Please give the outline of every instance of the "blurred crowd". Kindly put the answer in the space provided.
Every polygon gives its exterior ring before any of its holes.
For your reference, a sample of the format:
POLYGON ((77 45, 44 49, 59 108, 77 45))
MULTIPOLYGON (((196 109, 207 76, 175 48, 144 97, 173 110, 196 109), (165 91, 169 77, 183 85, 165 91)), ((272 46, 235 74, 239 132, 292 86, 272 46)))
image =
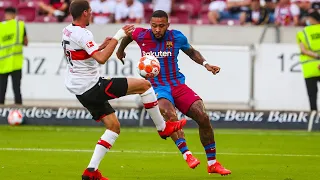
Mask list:
MULTIPOLYGON (((273 24, 284 26, 302 26, 306 25, 306 14, 320 9, 320 0, 90 0, 93 15, 92 22, 96 24, 119 23, 147 23, 151 15, 154 10, 163 10, 170 14, 170 23, 191 24, 210 24, 245 25, 250 24, 254 25, 273 24)), ((28 14, 24 20, 29 21, 51 22, 54 21, 71 21, 72 19, 68 13, 68 6, 72 0, 2 0, 2 2, 10 2, 17 1, 18 7, 26 7, 21 4, 27 3, 27 7, 35 6, 36 14, 32 20, 28 14)), ((0 8, 1 6, 1 0, 0 0, 0 8)))

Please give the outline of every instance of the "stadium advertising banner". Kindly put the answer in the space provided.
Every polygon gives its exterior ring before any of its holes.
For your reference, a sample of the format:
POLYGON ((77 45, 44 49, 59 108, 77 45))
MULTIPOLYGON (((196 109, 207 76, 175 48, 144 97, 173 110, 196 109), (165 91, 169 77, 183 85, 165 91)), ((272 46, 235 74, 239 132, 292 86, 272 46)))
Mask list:
MULTIPOLYGON (((320 113, 299 111, 286 112, 282 111, 251 111, 233 110, 207 110, 207 113, 213 126, 217 128, 239 128, 262 129, 279 129, 320 130, 320 113)), ((96 123, 92 118, 89 112, 83 108, 50 107, 21 107, 21 108, 6 106, 2 106, 0 109, 0 124, 7 124, 7 117, 10 111, 17 109, 23 114, 24 118, 25 124, 36 125, 53 125, 94 126, 102 126, 102 123, 96 123)), ((118 117, 122 127, 131 127, 154 126, 152 121, 144 109, 140 108, 115 108, 117 117, 118 117)), ((189 118, 186 118, 189 120, 186 127, 194 128, 199 126, 189 118)), ((179 120, 184 117, 179 111, 178 113, 179 120)))
POLYGON ((272 109, 291 110, 309 110, 309 105, 305 82, 301 70, 301 66, 299 62, 299 55, 300 51, 296 44, 262 44, 257 47, 255 66, 254 79, 255 108, 258 109, 268 110, 272 109))
MULTIPOLYGON (((250 76, 251 72, 249 68, 251 64, 249 48, 245 47, 221 46, 195 46, 207 58, 210 63, 221 65, 221 73, 215 77, 202 66, 198 65, 190 59, 182 51, 179 59, 179 63, 181 70, 186 76, 187 84, 190 86, 207 102, 238 103, 248 103, 249 100, 251 79, 250 76), (234 93, 236 87, 236 93, 234 93)), ((64 85, 64 77, 67 62, 64 58, 61 44, 57 43, 52 44, 48 43, 32 44, 24 49, 25 58, 23 70, 22 89, 22 94, 24 99, 44 100, 75 100, 75 97, 67 91, 64 85)), ((108 77, 121 77, 125 76, 134 77, 141 77, 137 74, 136 66, 141 56, 138 46, 133 44, 126 49, 127 57, 125 61, 125 65, 122 65, 120 61, 116 59, 115 53, 107 62, 106 65, 101 66, 101 75, 108 77)), ((12 99, 13 97, 12 89, 8 88, 7 98, 12 99)), ((130 96, 120 99, 133 101, 136 97, 130 96)), ((7 87, 11 87, 10 83, 7 87)))

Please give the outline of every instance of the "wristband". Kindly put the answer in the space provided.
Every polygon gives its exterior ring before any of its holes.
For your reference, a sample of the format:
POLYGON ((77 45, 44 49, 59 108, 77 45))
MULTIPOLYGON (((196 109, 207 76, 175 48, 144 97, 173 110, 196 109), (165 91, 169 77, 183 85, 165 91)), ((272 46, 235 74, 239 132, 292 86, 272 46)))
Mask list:
POLYGON ((125 31, 123 29, 119 29, 121 30, 117 30, 119 31, 114 35, 113 39, 116 39, 118 41, 125 37, 126 35, 125 31))
POLYGON ((210 64, 206 61, 203 61, 202 65, 205 67, 206 64, 210 64))

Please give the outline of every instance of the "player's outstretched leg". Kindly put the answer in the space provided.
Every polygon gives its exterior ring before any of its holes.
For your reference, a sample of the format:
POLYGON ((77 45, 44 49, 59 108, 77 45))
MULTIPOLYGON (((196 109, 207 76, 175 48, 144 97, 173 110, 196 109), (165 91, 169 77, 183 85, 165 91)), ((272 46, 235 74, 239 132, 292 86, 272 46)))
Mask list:
POLYGON ((108 180, 107 178, 103 177, 98 169, 99 165, 101 161, 105 155, 111 148, 120 134, 120 124, 114 112, 102 118, 101 120, 104 124, 107 129, 106 130, 97 143, 93 154, 89 164, 87 168, 85 170, 82 176, 82 180, 108 180))
POLYGON ((155 125, 161 138, 165 139, 171 135, 173 133, 179 130, 186 124, 186 120, 184 119, 174 122, 169 121, 165 122, 160 112, 158 104, 157 98, 153 89, 151 86, 150 82, 144 79, 138 78, 127 78, 128 84, 128 90, 127 95, 132 94, 140 94, 141 98, 142 101, 146 110, 149 114, 155 125))
POLYGON ((222 175, 226 175, 231 174, 230 170, 224 168, 216 159, 216 145, 215 143, 213 130, 208 116, 205 111, 204 106, 202 100, 197 100, 192 104, 187 113, 187 115, 191 118, 196 121, 199 127, 199 133, 201 142, 204 147, 206 154, 207 158, 208 168, 207 169, 209 174, 213 173, 217 173, 222 175))
MULTIPOLYGON (((177 147, 180 151, 182 153, 183 157, 187 163, 189 167, 193 169, 197 167, 200 163, 200 161, 193 156, 187 145, 184 134, 183 130, 182 129, 176 132, 171 135, 171 138, 175 143, 177 147)), ((164 118, 169 120, 172 121, 178 121, 178 120, 175 108, 173 104, 167 99, 163 98, 162 98, 160 99, 159 100, 159 104, 160 110, 164 118)))

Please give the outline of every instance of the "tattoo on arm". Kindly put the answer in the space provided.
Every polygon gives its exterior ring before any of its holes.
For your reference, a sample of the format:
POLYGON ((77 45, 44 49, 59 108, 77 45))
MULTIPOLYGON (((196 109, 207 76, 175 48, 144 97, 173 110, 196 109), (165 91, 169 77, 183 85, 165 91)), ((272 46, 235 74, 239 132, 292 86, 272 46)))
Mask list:
POLYGON ((205 60, 204 58, 199 51, 195 50, 192 46, 188 49, 187 50, 183 50, 184 53, 189 56, 192 60, 201 65, 202 65, 205 60))

